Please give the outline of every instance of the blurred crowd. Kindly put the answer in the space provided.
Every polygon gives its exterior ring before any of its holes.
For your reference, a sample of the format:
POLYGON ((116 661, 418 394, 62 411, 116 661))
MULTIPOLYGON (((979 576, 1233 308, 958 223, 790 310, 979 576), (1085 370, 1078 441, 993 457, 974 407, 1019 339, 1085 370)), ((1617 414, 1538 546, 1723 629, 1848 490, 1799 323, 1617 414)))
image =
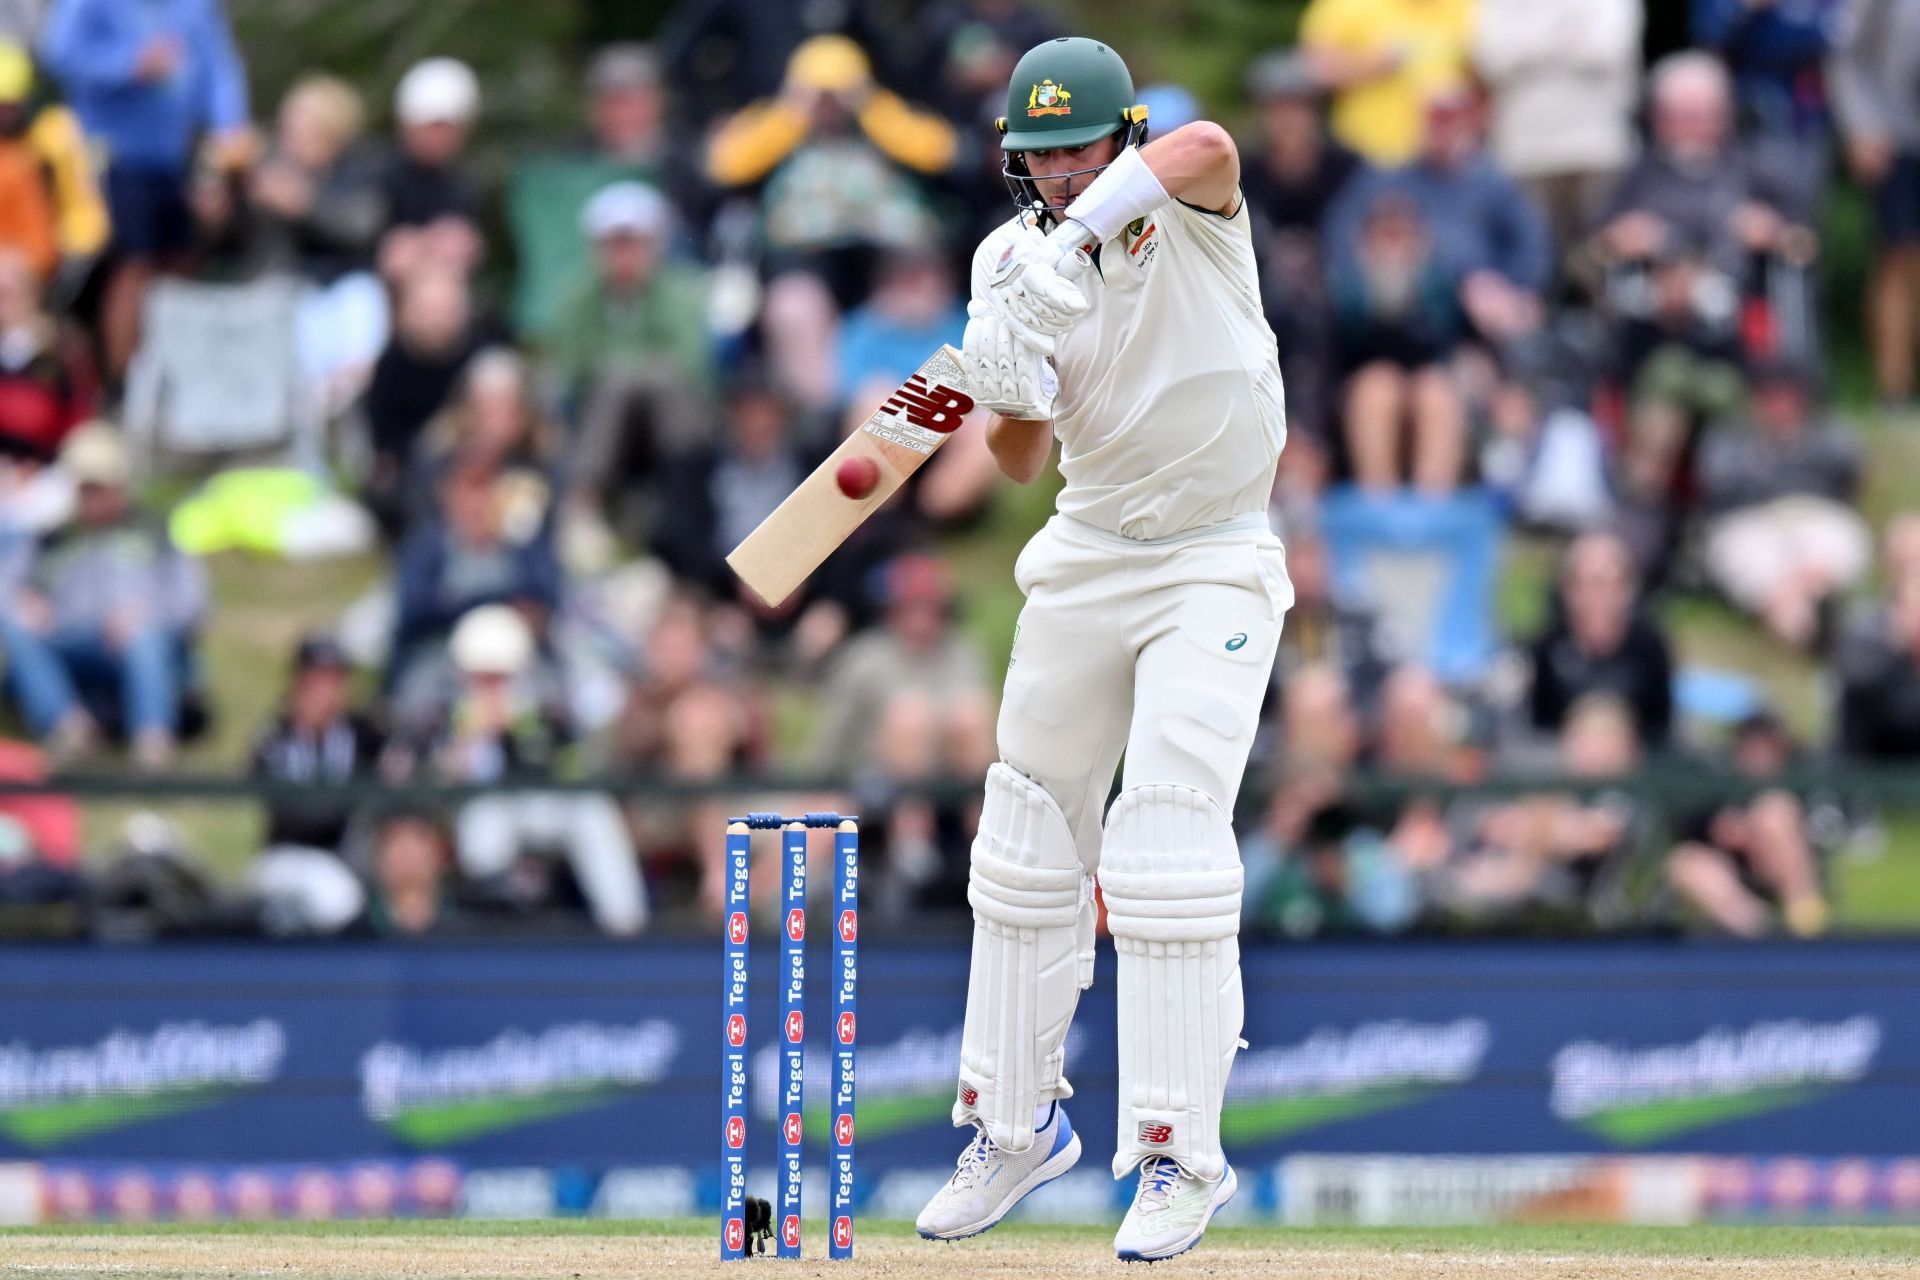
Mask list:
MULTIPOLYGON (((963 431, 789 601, 771 609, 736 584, 723 558, 938 343, 960 341, 971 249, 1011 212, 993 127, 1015 59, 1066 21, 1030 0, 939 0, 906 32, 849 5, 833 30, 812 29, 809 8, 688 0, 657 41, 583 53, 577 133, 517 154, 504 182, 486 182, 472 155, 498 88, 449 56, 420 61, 378 102, 321 68, 261 103, 218 0, 52 0, 0 10, 0 626, 5 778, 116 761, 163 772, 222 709, 205 555, 230 548, 290 559, 377 552, 381 584, 287 654, 281 710, 257 731, 250 771, 268 789, 266 831, 243 895, 192 881, 164 821, 131 826, 109 871, 84 878, 71 805, 0 798, 0 903, 166 903, 167 927, 404 935, 525 928, 637 933, 661 918, 717 919, 723 818, 748 797, 613 795, 572 784, 599 775, 688 784, 796 773, 836 780, 833 792, 776 803, 862 813, 872 905, 893 922, 964 910, 966 855, 998 697, 942 546, 991 519, 999 479, 978 427, 963 431), (472 798, 392 808, 340 789, 356 782, 464 784, 472 798)), ((1877 216, 1869 326, 1878 394, 1894 412, 1912 407, 1920 275, 1920 5, 1904 0, 1692 0, 1690 46, 1648 60, 1642 0, 1309 0, 1295 47, 1249 51, 1242 95, 1211 110, 1239 128, 1244 186, 1288 393, 1290 435, 1271 505, 1296 588, 1243 816, 1249 928, 1287 936, 1436 929, 1705 927, 1742 936, 1828 928, 1827 862, 1859 825, 1839 804, 1769 784, 1812 754, 1892 761, 1920 755, 1920 513, 1873 530, 1860 513, 1861 441, 1828 407, 1817 229, 1835 183, 1858 183, 1877 216), (1761 679, 1682 662, 1659 607, 1677 595, 1714 595, 1748 618, 1757 643, 1816 657, 1832 672, 1834 741, 1797 742, 1761 679), (1743 799, 1691 813, 1658 811, 1631 793, 1646 764, 1684 755, 1741 779, 1743 799), (1509 634, 1501 566, 1521 542, 1557 558, 1537 626, 1509 634), (1421 791, 1519 769, 1569 784, 1502 797, 1421 791)), ((1159 133, 1200 116, 1192 94, 1139 74, 1159 133)))

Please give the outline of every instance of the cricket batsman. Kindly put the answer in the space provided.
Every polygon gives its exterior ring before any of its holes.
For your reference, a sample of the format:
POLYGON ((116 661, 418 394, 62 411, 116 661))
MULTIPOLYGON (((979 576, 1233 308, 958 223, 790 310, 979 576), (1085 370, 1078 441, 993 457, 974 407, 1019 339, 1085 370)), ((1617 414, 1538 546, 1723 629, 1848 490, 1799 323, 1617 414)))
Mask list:
POLYGON ((1001 126, 1005 173, 1021 211, 975 251, 963 363, 977 402, 992 411, 987 439, 1002 471, 1023 484, 1042 473, 1058 438, 1064 483, 1055 514, 1022 552, 1014 573, 1024 599, 969 874, 975 928, 954 1123, 976 1129, 953 1174, 916 1221, 923 1237, 954 1240, 992 1228, 1022 1197, 1071 1168, 1082 1150, 1066 1114, 1065 1041, 1079 994, 1093 982, 1096 873, 1118 956, 1119 1102, 1116 1179, 1138 1172, 1137 1192, 1114 1243, 1122 1260, 1157 1260, 1191 1249, 1237 1186, 1218 1134, 1224 1089, 1240 1041, 1243 1007, 1237 943, 1243 873, 1230 821, 1292 588, 1265 513, 1285 428, 1275 340, 1263 317, 1235 146, 1222 127, 1198 121, 1152 141, 1125 62, 1101 42, 1069 37, 1037 45, 1016 65, 1001 126), (1120 794, 1104 808, 1123 756, 1120 794))

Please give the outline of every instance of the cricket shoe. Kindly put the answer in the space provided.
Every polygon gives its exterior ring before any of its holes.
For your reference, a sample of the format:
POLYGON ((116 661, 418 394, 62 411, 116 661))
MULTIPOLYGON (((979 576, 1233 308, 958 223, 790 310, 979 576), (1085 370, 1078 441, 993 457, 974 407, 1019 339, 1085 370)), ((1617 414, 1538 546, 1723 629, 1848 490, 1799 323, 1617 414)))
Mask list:
POLYGON ((1155 1155, 1142 1162, 1136 1196, 1115 1238, 1116 1255, 1123 1261, 1158 1261, 1186 1252, 1199 1242, 1215 1213, 1237 1192, 1237 1177, 1229 1165, 1217 1181, 1206 1181, 1187 1173, 1174 1159, 1155 1155))
POLYGON ((918 1234, 927 1239, 954 1240, 976 1235, 993 1227, 1026 1195, 1069 1170, 1081 1155, 1081 1144, 1062 1107, 1055 1101, 1047 1124, 1039 1128, 1028 1151, 1013 1154, 999 1149, 982 1126, 958 1160, 955 1172, 916 1219, 918 1234))

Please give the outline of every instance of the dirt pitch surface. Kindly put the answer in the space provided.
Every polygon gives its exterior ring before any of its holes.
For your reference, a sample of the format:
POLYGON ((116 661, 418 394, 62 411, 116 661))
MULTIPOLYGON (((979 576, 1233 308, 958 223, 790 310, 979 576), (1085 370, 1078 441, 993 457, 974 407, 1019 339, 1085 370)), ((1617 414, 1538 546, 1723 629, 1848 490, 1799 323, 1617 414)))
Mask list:
MULTIPOLYGON (((386 1223, 237 1228, 55 1229, 0 1232, 0 1280, 67 1280, 75 1276, 126 1277, 136 1280, 387 1280, 630 1280, 642 1276, 739 1278, 740 1264, 722 1264, 707 1224, 679 1223, 386 1223)), ((1155 1267, 1153 1275, 1276 1280, 1531 1280, 1641 1280, 1699 1276, 1789 1280, 1920 1278, 1920 1228, 1711 1228, 1679 1229, 1502 1227, 1388 1230, 1220 1229, 1195 1252, 1155 1267)), ((810 1257, 775 1274, 796 1277, 1070 1277, 1130 1274, 1111 1254, 1108 1231, 1012 1225, 973 1241, 938 1245, 920 1241, 898 1224, 865 1224, 852 1265, 826 1263, 818 1233, 806 1243, 810 1257)))

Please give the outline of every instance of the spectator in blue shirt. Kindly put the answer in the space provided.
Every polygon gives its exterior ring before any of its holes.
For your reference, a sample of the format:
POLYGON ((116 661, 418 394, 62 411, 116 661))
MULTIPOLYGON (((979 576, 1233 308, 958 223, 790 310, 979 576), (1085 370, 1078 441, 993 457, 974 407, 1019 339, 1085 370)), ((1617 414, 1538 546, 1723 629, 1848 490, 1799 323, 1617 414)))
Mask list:
POLYGON ((1449 90, 1429 103, 1426 138, 1421 155, 1404 168, 1366 170, 1349 181, 1328 212, 1326 242, 1338 268, 1354 252, 1364 220, 1385 192, 1404 196, 1419 210, 1431 234, 1436 265, 1454 281, 1461 305, 1478 336, 1496 346, 1533 332, 1541 316, 1540 296, 1551 276, 1554 252, 1545 219, 1526 190, 1494 162, 1484 149, 1483 109, 1480 100, 1468 90, 1449 90))
POLYGON ((1736 103, 1746 135, 1802 186, 1803 209, 1812 207, 1824 188, 1830 160, 1828 103, 1823 64, 1834 49, 1845 0, 1692 0, 1693 42, 1720 55, 1733 75, 1736 103))
POLYGON ((417 529, 401 546, 396 573, 397 616, 389 672, 389 686, 398 686, 413 663, 436 654, 462 616, 483 604, 506 603, 520 608, 543 627, 560 602, 561 572, 549 540, 537 532, 517 539, 507 525, 512 496, 492 460, 484 458, 456 458, 443 474, 439 484, 440 518, 417 529))
POLYGON ((103 301, 102 331, 108 368, 115 378, 123 376, 137 341, 142 296, 156 269, 175 266, 191 246, 192 226, 186 195, 187 176, 202 132, 212 135, 215 164, 243 168, 253 149, 245 77, 220 0, 56 0, 48 12, 37 48, 76 110, 86 133, 103 146, 109 158, 105 186, 118 262, 103 301))
POLYGON ((883 260, 874 293, 866 303, 849 314, 840 331, 838 393, 843 402, 857 399, 863 391, 878 391, 871 398, 876 402, 917 369, 930 352, 942 343, 958 344, 968 323, 964 303, 956 297, 946 260, 935 246, 896 251, 883 260))

